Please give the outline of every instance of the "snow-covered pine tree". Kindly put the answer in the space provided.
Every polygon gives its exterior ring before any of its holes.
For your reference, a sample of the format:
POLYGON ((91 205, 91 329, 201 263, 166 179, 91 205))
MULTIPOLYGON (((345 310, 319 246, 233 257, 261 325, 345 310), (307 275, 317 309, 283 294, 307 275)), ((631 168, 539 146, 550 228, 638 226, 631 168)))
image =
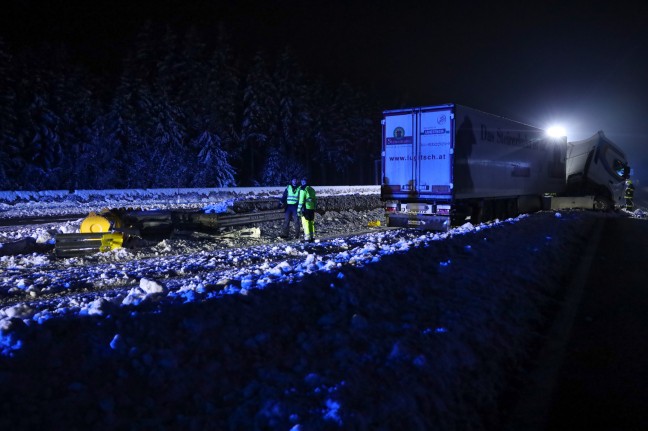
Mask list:
POLYGON ((55 90, 57 78, 53 65, 53 54, 56 50, 50 46, 44 46, 39 50, 33 50, 22 57, 18 72, 21 77, 16 86, 17 96, 17 124, 16 145, 19 149, 24 165, 20 167, 17 178, 24 188, 37 190, 58 188, 63 172, 62 168, 64 157, 61 139, 61 120, 52 94, 55 90))
POLYGON ((185 139, 186 133, 184 129, 181 112, 176 107, 169 104, 162 94, 154 108, 156 121, 149 145, 150 179, 152 187, 184 187, 191 178, 187 169, 188 149, 185 145, 185 139))
POLYGON ((194 179, 192 186, 197 187, 229 187, 236 186, 235 175, 235 169, 229 164, 228 155, 221 147, 220 137, 205 131, 191 144, 198 149, 198 161, 194 179))
POLYGON ((261 178, 259 170, 264 162, 266 152, 264 147, 275 134, 276 129, 277 107, 276 90, 267 70, 266 63, 262 53, 258 51, 254 57, 245 81, 243 92, 243 114, 241 126, 241 141, 243 153, 241 174, 245 184, 253 184, 261 178))
POLYGON ((333 91, 318 91, 315 98, 316 116, 314 120, 313 137, 315 144, 315 157, 319 162, 318 166, 321 170, 322 181, 327 182, 335 177, 338 182, 366 181, 363 176, 364 172, 364 164, 372 165, 369 154, 373 154, 371 146, 380 139, 375 132, 375 122, 370 119, 370 108, 365 96, 359 93, 348 83, 344 82, 333 91))
POLYGON ((308 105, 307 89, 302 72, 290 48, 286 47, 281 53, 276 65, 273 77, 277 91, 279 116, 277 120, 276 143, 276 148, 284 153, 290 160, 294 160, 307 167, 312 162, 309 136, 312 125, 312 118, 308 105))
POLYGON ((27 117, 28 125, 23 136, 26 146, 24 155, 27 163, 22 173, 24 182, 32 189, 38 190, 49 189, 56 189, 60 178, 63 155, 58 127, 60 120, 55 113, 51 110, 42 94, 36 94, 28 108, 27 117))
POLYGON ((381 109, 373 105, 367 96, 351 85, 343 83, 340 90, 339 102, 344 104, 347 117, 344 129, 346 135, 344 141, 351 144, 342 148, 343 157, 348 163, 344 167, 347 183, 362 183, 372 179, 374 162, 379 156, 379 147, 375 143, 380 141, 380 129, 377 125, 377 119, 372 119, 371 112, 379 113, 381 109))
POLYGON ((113 136, 119 133, 120 127, 116 119, 110 118, 110 114, 105 113, 95 110, 93 113, 95 117, 89 127, 84 131, 83 136, 78 142, 77 153, 74 157, 74 173, 73 177, 75 187, 80 189, 120 188, 119 173, 122 160, 119 156, 122 143, 113 136))
POLYGON ((160 110, 159 105, 165 100, 155 86, 156 67, 158 63, 157 59, 160 53, 152 25, 147 22, 136 37, 133 51, 128 54, 124 62, 123 70, 112 106, 112 115, 121 118, 124 127, 129 133, 128 140, 122 148, 124 160, 128 160, 128 164, 124 166, 126 170, 123 174, 131 187, 156 187, 156 166, 151 162, 153 154, 157 155, 164 151, 155 146, 160 142, 157 132, 159 121, 166 117, 159 116, 160 110))
POLYGON ((310 98, 313 118, 310 138, 312 142, 312 149, 314 157, 318 159, 317 167, 320 181, 326 184, 334 177, 333 173, 335 169, 334 164, 335 159, 333 151, 329 151, 330 143, 334 140, 334 136, 338 133, 338 128, 335 124, 336 119, 334 111, 334 92, 329 89, 322 79, 318 79, 311 88, 310 98))
POLYGON ((175 105, 181 108, 185 117, 189 122, 186 127, 191 136, 198 136, 204 129, 204 115, 209 114, 207 104, 210 100, 206 95, 209 82, 209 69, 206 46, 203 39, 193 27, 187 31, 179 45, 178 54, 175 58, 175 63, 170 66, 175 78, 174 86, 177 91, 168 93, 173 95, 172 100, 175 105))
POLYGON ((178 52, 178 38, 174 30, 169 27, 167 27, 162 38, 161 46, 153 60, 155 64, 153 75, 152 85, 155 87, 155 91, 164 94, 171 100, 175 101, 178 96, 179 87, 182 77, 180 54, 178 52))
POLYGON ((350 165, 352 164, 357 151, 355 137, 352 128, 353 120, 358 114, 355 110, 353 89, 344 81, 336 90, 333 102, 333 109, 330 114, 334 120, 336 127, 336 133, 331 134, 332 138, 328 143, 326 150, 330 152, 327 157, 329 162, 334 166, 338 175, 346 173, 350 165))
POLYGON ((4 41, 0 36, 0 190, 8 190, 16 188, 15 178, 16 174, 15 169, 18 162, 17 157, 18 153, 15 140, 16 132, 16 107, 15 74, 13 64, 13 58, 10 54, 4 41))
POLYGON ((237 130, 238 122, 237 118, 241 110, 240 81, 240 72, 227 33, 222 25, 219 30, 219 35, 216 47, 209 59, 208 87, 205 95, 209 102, 207 111, 205 115, 208 120, 208 130, 220 137, 221 141, 221 148, 233 158, 239 158, 241 152, 237 130))
POLYGON ((50 76, 51 83, 48 96, 52 111, 56 113, 59 119, 58 129, 63 156, 59 183, 51 187, 75 189, 79 187, 78 158, 88 138, 90 125, 93 120, 93 116, 98 114, 98 100, 89 87, 85 73, 72 61, 66 49, 60 48, 53 51, 51 59, 50 76))
POLYGON ((279 186, 288 184, 293 176, 302 177, 308 173, 301 163, 287 155, 280 148, 271 146, 261 170, 260 186, 279 186))

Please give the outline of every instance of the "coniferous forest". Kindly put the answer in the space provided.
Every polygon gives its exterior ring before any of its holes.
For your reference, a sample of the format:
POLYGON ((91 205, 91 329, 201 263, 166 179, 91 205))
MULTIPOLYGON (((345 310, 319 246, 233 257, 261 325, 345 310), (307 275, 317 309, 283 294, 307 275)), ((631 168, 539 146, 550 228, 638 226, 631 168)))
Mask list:
POLYGON ((353 86, 344 82, 331 82, 307 73, 289 47, 273 52, 258 52, 244 55, 236 51, 223 28, 217 38, 208 38, 194 30, 179 31, 147 23, 119 55, 117 66, 104 69, 87 67, 64 46, 44 46, 16 49, 0 38, 0 190, 24 190, 209 187, 284 185, 292 175, 309 175, 314 185, 371 184, 375 182, 375 161, 379 155, 380 128, 374 104, 353 86))

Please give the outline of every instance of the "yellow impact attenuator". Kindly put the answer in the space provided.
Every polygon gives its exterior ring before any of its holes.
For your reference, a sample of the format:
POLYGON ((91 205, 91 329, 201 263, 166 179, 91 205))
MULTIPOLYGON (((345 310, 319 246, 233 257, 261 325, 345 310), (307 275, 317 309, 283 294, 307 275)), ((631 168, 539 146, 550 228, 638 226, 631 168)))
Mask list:
POLYGON ((109 220, 105 217, 97 214, 93 212, 82 221, 80 228, 80 233, 96 233, 107 232, 111 230, 111 224, 109 220))
POLYGON ((123 245, 124 238, 122 233, 116 233, 110 232, 113 227, 111 221, 105 216, 97 214, 93 212, 81 222, 80 233, 105 233, 101 238, 101 242, 100 251, 104 252, 116 249, 122 247, 123 245))
POLYGON ((122 247, 123 243, 123 233, 107 233, 102 236, 101 241, 100 252, 104 252, 116 249, 122 247))
POLYGON ((374 220, 376 221, 372 221, 368 222, 368 227, 379 227, 381 226, 381 222, 378 220, 374 220))

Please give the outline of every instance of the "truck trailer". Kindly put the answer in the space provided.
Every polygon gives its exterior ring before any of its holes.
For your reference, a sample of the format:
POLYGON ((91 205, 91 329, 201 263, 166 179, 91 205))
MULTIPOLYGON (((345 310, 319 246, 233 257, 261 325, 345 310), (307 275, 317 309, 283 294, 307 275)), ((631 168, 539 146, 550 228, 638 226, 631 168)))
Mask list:
MULTIPOLYGON (((588 171, 594 164, 576 166, 576 161, 581 161, 582 145, 569 145, 566 138, 550 138, 543 129, 456 104, 439 105, 384 111, 382 126, 382 174, 381 197, 385 204, 386 217, 389 226, 412 227, 444 231, 468 221, 474 223, 497 218, 501 219, 542 209, 547 205, 546 195, 564 198, 592 194, 592 184, 585 186, 585 179, 591 179, 598 183, 612 180, 602 176, 593 177, 588 171), (573 164, 570 190, 567 187, 567 163, 573 164), (568 148, 572 150, 572 158, 567 157, 568 148)), ((610 172, 618 172, 619 165, 628 166, 621 151, 618 158, 603 158, 613 168, 610 172)), ((617 155, 617 149, 611 142, 606 141, 605 155, 617 155)), ((622 176, 616 175, 611 182, 623 182, 622 176)), ((591 201, 587 198, 579 203, 591 201)))

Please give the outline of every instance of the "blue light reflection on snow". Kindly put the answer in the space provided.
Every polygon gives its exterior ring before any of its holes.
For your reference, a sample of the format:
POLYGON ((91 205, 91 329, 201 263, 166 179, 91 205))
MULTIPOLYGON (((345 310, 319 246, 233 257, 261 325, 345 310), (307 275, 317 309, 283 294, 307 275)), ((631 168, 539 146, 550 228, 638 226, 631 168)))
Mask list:
POLYGON ((12 356, 14 351, 19 350, 22 346, 22 341, 18 339, 15 334, 9 333, 4 333, 4 331, 0 331, 0 354, 3 356, 12 356))
POLYGON ((325 403, 326 404, 326 408, 323 416, 325 420, 329 420, 334 422, 341 426, 342 426, 342 421, 339 412, 341 406, 336 400, 327 399, 325 403))
MULTIPOLYGON (((246 294, 253 289, 264 289, 272 284, 300 282, 307 273, 337 271, 337 279, 343 279, 345 266, 358 267, 377 262, 384 256, 406 251, 413 247, 425 247, 432 242, 501 225, 501 223, 484 224, 475 226, 468 223, 445 234, 430 232, 409 239, 401 237, 394 231, 378 232, 345 239, 338 238, 320 242, 315 252, 302 247, 269 245, 261 245, 249 250, 228 250, 226 255, 201 255, 201 262, 197 267, 210 270, 192 279, 166 280, 162 286, 154 280, 146 280, 143 276, 140 281, 147 284, 132 289, 126 297, 114 293, 100 297, 94 296, 90 301, 74 296, 68 296, 56 304, 56 309, 27 310, 21 318, 25 321, 33 320, 40 324, 49 319, 71 315, 84 316, 110 315, 105 309, 109 307, 137 307, 142 304, 163 303, 189 303, 231 295, 246 294), (251 253, 265 256, 280 257, 277 264, 268 265, 267 261, 231 270, 211 270, 219 261, 235 262, 246 261, 251 253), (157 290, 142 289, 153 285, 157 290)), ((21 344, 14 339, 3 338, 3 351, 19 349, 21 344)), ((505 221, 512 224, 528 215, 522 215, 505 221)), ((440 262, 441 267, 447 267, 452 263, 450 259, 440 262)), ((170 264, 160 258, 160 266, 170 264)), ((0 310, 0 322, 2 315, 4 310, 0 310)))

